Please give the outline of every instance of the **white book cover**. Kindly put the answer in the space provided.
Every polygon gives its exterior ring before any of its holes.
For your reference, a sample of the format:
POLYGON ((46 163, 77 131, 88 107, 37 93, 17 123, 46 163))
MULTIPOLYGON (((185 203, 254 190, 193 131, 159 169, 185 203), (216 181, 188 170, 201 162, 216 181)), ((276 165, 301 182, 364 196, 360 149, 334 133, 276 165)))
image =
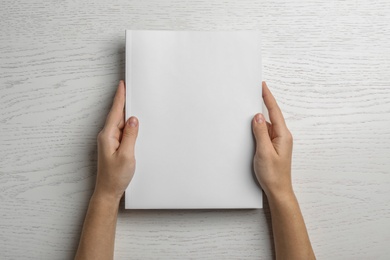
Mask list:
POLYGON ((261 53, 259 31, 226 31, 222 32, 210 31, 163 31, 127 30, 126 38, 126 119, 133 115, 139 118, 139 133, 135 149, 136 169, 134 176, 125 193, 125 209, 194 209, 217 208, 262 208, 262 192, 253 171, 253 159, 255 144, 251 126, 251 121, 254 115, 262 110, 261 75, 261 53))

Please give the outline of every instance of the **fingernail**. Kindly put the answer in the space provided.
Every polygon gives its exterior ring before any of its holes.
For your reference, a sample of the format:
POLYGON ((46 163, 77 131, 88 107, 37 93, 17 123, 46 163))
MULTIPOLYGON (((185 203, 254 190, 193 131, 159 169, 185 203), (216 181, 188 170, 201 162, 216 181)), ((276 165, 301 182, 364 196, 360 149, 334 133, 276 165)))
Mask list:
POLYGON ((255 117, 256 122, 260 124, 264 122, 264 118, 262 114, 257 114, 255 117))
POLYGON ((128 121, 128 125, 131 127, 136 127, 137 125, 137 119, 135 117, 131 117, 128 121))

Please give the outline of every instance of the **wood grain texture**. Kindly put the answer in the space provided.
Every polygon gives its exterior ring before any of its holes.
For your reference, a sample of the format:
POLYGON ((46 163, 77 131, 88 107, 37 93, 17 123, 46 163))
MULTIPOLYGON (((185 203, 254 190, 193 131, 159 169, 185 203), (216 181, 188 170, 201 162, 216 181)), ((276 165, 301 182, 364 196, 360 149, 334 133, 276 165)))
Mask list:
MULTIPOLYGON (((318 259, 388 259, 390 252, 390 130, 390 2, 365 0, 345 1, 305 0, 297 1, 211 0, 181 1, 177 0, 117 1, 3 1, 0 10, 0 121, 0 259, 70 259, 74 255, 89 197, 93 189, 96 167, 96 135, 102 126, 119 79, 124 78, 124 29, 210 30, 259 29, 263 36, 263 75, 279 102, 294 137, 293 182, 318 259)), ((121 211, 119 215, 115 253, 117 259, 267 259, 273 258, 269 211, 264 210, 215 211, 121 211)))

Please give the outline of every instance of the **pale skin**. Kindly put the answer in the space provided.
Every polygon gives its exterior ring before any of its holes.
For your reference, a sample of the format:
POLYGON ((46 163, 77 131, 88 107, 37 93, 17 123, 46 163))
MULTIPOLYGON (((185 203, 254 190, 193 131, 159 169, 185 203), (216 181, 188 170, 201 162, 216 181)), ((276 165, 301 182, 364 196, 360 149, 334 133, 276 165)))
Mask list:
MULTIPOLYGON (((119 205, 119 201, 134 175, 136 163, 134 153, 134 149, 139 127, 139 123, 137 117, 130 117, 126 123, 124 118, 125 96, 125 82, 120 81, 111 110, 107 117, 104 127, 98 136, 98 170, 95 190, 91 198, 85 219, 79 245, 75 259, 113 259, 116 224, 119 205)), ((275 99, 264 81, 262 85, 263 93, 263 100, 269 111, 270 123, 266 122, 262 114, 256 114, 252 121, 252 127, 256 142, 256 152, 254 158, 254 169, 256 176, 268 199, 271 213, 275 247, 276 259, 315 259, 304 221, 295 195, 293 190, 291 178, 292 136, 286 125, 283 115, 275 99)))
POLYGON ((287 127, 282 113, 274 97, 268 88, 265 82, 262 83, 263 100, 269 112, 270 123, 266 122, 262 114, 256 114, 252 122, 252 127, 256 142, 256 150, 254 158, 254 168, 257 178, 267 197, 269 203, 271 214, 275 248, 276 259, 315 259, 315 258, 300 208, 292 187, 291 174, 291 166, 293 139, 291 134, 287 127))

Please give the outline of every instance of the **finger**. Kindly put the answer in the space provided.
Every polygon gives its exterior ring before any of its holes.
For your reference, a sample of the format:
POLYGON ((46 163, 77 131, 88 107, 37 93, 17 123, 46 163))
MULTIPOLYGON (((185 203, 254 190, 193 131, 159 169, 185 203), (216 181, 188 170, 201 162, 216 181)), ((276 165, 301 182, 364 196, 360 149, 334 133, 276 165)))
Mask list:
POLYGON ((138 135, 139 123, 137 118, 133 116, 132 116, 127 121, 123 131, 121 144, 120 145, 118 151, 124 155, 129 158, 132 158, 134 155, 134 149, 136 141, 138 135))
POLYGON ((260 154, 264 154, 268 153, 273 150, 273 146, 270 138, 267 125, 263 115, 259 113, 254 116, 254 117, 252 121, 252 125, 253 131, 256 141, 256 151, 260 153, 260 154))
POLYGON ((272 125, 268 122, 266 122, 269 136, 270 136, 271 142, 273 137, 272 129, 272 125))
POLYGON ((283 115, 275 99, 265 82, 263 82, 262 85, 262 94, 264 102, 268 110, 269 116, 272 126, 273 130, 277 136, 281 136, 284 135, 287 129, 283 115))
POLYGON ((121 80, 119 83, 114 99, 113 104, 109 113, 106 120, 105 127, 109 129, 115 128, 118 127, 119 129, 122 123, 123 126, 124 118, 125 94, 125 86, 123 81, 121 80))

